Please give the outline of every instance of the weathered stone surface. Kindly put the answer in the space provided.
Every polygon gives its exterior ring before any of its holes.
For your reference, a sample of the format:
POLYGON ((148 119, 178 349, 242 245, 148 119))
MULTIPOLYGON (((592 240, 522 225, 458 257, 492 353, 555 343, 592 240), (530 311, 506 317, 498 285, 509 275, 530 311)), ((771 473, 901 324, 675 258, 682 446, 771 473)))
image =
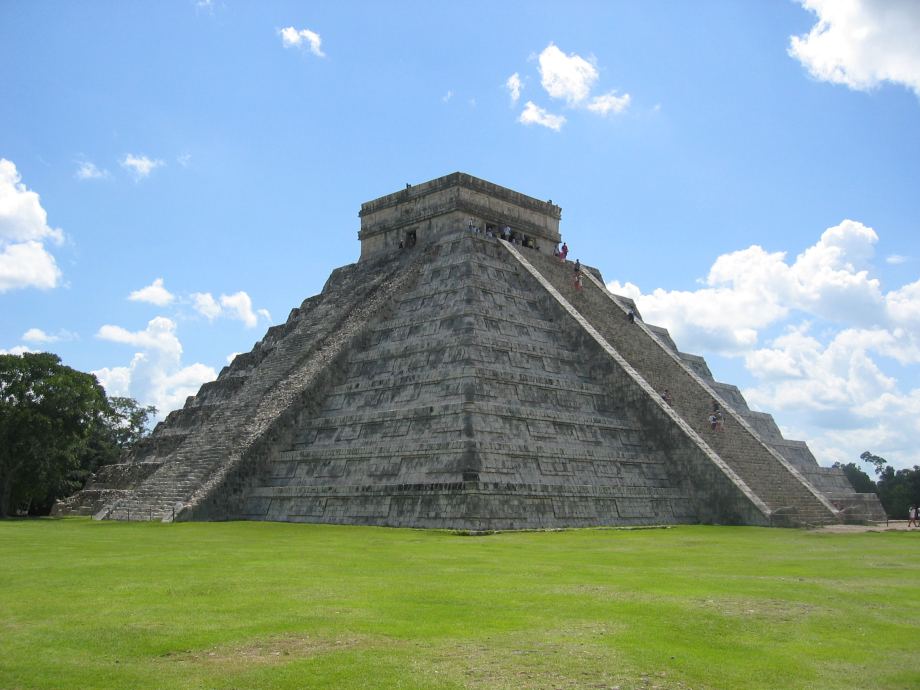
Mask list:
POLYGON ((94 514, 108 504, 125 497, 141 483, 153 474, 162 464, 157 462, 137 462, 116 464, 100 467, 97 472, 89 477, 82 491, 62 501, 56 501, 51 510, 51 516, 81 515, 85 516, 94 514))
POLYGON ((361 221, 360 239, 362 260, 396 249, 402 244, 407 247, 413 244, 429 242, 441 236, 467 229, 471 224, 485 233, 490 230, 497 233, 510 226, 512 237, 523 244, 531 239, 544 252, 550 254, 561 238, 559 231, 561 209, 550 201, 544 202, 464 173, 458 172, 364 203, 359 214, 361 221))
POLYGON ((87 487, 87 491, 121 491, 95 517, 102 519, 222 520, 239 519, 475 529, 706 522, 770 525, 831 522, 839 518, 827 496, 847 491, 839 476, 821 472, 804 443, 785 440, 770 415, 750 410, 737 387, 716 382, 703 358, 680 352, 665 329, 627 321, 625 309, 636 305, 605 290, 598 270, 586 268, 584 289, 573 291, 571 261, 564 266, 545 252, 558 238, 559 207, 457 173, 362 206, 362 261, 333 271, 322 293, 307 300, 261 340, 165 420, 127 462, 154 461, 159 469, 132 488, 87 487), (507 224, 546 243, 539 252, 470 231, 467 221, 475 209, 483 226, 507 224), (715 396, 727 419, 724 434, 711 434, 706 419, 715 396), (410 227, 415 233, 415 246, 400 251, 396 239, 410 227), (666 388, 674 399, 672 407, 660 398, 666 388))

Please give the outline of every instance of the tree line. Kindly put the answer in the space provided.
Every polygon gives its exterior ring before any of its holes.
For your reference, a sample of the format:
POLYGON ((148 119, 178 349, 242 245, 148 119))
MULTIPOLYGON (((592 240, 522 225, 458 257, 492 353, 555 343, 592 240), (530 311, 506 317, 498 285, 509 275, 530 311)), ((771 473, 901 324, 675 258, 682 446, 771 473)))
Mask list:
POLYGON ((877 480, 873 480, 867 473, 854 463, 834 463, 833 467, 842 469, 856 491, 862 493, 876 493, 886 512, 893 519, 908 520, 908 510, 912 504, 920 507, 920 465, 895 471, 884 458, 865 451, 859 458, 865 462, 873 465, 877 480))
POLYGON ((115 463, 121 455, 149 433, 148 422, 157 413, 153 406, 141 406, 132 398, 108 397, 94 375, 80 372, 62 364, 60 357, 51 353, 25 353, 21 355, 0 355, 0 518, 23 511, 35 514, 47 514, 55 500, 67 497, 82 487, 88 477, 102 465, 115 463))

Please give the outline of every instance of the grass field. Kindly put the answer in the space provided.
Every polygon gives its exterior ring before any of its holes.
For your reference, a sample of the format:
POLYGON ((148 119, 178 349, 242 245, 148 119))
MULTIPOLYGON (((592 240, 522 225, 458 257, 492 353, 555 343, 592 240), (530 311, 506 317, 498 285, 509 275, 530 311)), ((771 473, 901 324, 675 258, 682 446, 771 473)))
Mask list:
POLYGON ((77 518, 2 521, 0 527, 0 685, 3 689, 140 688, 612 688, 919 688, 920 676, 920 533, 829 534, 797 530, 700 526, 635 531, 603 530, 504 534, 476 537, 417 530, 261 523, 101 523, 77 518))

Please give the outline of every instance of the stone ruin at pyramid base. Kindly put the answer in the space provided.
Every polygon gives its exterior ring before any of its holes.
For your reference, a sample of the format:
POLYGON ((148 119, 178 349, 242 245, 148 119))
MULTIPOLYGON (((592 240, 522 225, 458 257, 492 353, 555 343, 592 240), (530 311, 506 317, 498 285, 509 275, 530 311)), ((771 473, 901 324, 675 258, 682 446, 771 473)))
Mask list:
POLYGON ((476 530, 696 523, 790 526, 885 518, 876 494, 857 494, 840 470, 819 467, 805 443, 784 439, 771 415, 750 410, 737 387, 715 381, 703 358, 680 352, 665 329, 644 324, 633 301, 608 292, 598 270, 583 266, 581 286, 575 284, 573 262, 556 258, 561 208, 464 174, 456 173, 361 205, 361 261, 335 270, 320 293, 293 310, 285 324, 272 327, 249 353, 243 354, 163 422, 120 464, 101 468, 80 493, 55 505, 54 514, 93 514, 97 520, 260 520, 476 530), (720 431, 710 429, 713 399, 725 419, 720 431))

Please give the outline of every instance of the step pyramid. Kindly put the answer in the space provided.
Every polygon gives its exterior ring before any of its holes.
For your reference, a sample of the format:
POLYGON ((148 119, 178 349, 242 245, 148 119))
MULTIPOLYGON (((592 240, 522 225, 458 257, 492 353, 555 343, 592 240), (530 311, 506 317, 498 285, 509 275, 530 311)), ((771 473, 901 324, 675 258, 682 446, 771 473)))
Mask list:
POLYGON ((459 173, 367 203, 362 206, 362 260, 334 271, 322 292, 292 311, 286 323, 270 329, 264 338, 164 421, 122 464, 146 469, 117 475, 137 479, 117 487, 92 484, 92 507, 98 520, 267 520, 482 530, 582 526, 708 523, 768 525, 823 524, 842 517, 813 478, 822 475, 804 443, 785 441, 771 417, 750 411, 737 388, 714 382, 703 359, 679 352, 665 330, 627 318, 633 302, 608 293, 598 271, 585 267, 580 291, 572 284, 573 266, 552 256, 562 210, 555 206, 459 173), (711 433, 707 419, 715 398, 727 417, 723 433, 711 433), (496 238, 508 227, 511 241, 496 238), (660 395, 667 388, 671 405, 660 395))

